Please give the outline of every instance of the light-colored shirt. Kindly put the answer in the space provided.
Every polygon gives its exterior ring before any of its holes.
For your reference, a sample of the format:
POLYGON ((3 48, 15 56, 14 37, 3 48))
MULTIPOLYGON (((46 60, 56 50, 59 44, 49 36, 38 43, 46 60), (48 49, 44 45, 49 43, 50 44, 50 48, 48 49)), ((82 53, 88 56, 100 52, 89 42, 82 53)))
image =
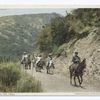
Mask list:
POLYGON ((52 58, 48 57, 47 62, 47 66, 49 64, 50 67, 53 62, 52 58))
POLYGON ((51 60, 49 61, 49 65, 50 67, 53 62, 53 60, 51 60))
POLYGON ((40 60, 41 62, 42 57, 36 57, 36 65, 40 60))
POLYGON ((27 53, 26 55, 22 55, 22 60, 29 58, 28 57, 27 53))

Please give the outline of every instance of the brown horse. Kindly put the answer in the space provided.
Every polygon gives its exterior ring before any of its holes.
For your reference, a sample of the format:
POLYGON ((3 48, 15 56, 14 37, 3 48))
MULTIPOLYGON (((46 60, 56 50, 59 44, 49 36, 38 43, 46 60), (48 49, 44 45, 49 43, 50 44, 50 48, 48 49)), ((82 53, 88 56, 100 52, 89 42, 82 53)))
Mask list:
POLYGON ((76 77, 77 77, 79 84, 80 87, 83 81, 83 74, 84 70, 86 67, 86 59, 84 58, 82 62, 78 64, 73 64, 69 67, 70 75, 70 83, 72 86, 72 77, 74 77, 74 85, 77 86, 76 81, 76 77))

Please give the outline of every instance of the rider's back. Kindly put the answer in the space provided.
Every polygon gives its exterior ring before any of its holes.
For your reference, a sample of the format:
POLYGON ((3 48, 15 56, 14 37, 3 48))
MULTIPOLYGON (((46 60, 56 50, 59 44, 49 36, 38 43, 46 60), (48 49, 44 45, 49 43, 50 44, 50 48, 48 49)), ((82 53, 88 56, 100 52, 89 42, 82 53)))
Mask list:
POLYGON ((72 61, 74 63, 80 63, 81 61, 79 56, 73 56, 72 61))

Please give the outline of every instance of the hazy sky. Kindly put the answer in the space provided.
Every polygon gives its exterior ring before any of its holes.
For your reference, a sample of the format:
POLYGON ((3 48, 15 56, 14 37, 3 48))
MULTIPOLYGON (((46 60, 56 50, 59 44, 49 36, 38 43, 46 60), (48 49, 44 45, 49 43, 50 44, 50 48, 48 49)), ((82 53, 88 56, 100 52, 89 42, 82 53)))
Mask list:
POLYGON ((18 9, 14 8, 15 9, 0 9, 0 16, 6 16, 11 15, 15 15, 28 14, 32 14, 45 13, 54 13, 52 12, 58 13, 62 15, 66 15, 66 11, 69 11, 67 12, 71 11, 71 9, 61 8, 38 8, 34 9, 36 8, 31 9, 33 8, 27 9, 28 8, 23 9, 19 9, 18 7, 18 9))

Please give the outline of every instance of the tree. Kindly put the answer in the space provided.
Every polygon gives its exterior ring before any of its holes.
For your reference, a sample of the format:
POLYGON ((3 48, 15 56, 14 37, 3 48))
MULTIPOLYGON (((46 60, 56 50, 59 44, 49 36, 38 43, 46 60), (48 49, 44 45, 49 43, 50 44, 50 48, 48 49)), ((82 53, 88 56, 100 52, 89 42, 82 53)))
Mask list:
POLYGON ((43 27, 43 29, 40 33, 38 37, 38 42, 37 42, 40 52, 51 52, 52 50, 52 43, 51 30, 49 26, 45 26, 47 27, 43 27))

